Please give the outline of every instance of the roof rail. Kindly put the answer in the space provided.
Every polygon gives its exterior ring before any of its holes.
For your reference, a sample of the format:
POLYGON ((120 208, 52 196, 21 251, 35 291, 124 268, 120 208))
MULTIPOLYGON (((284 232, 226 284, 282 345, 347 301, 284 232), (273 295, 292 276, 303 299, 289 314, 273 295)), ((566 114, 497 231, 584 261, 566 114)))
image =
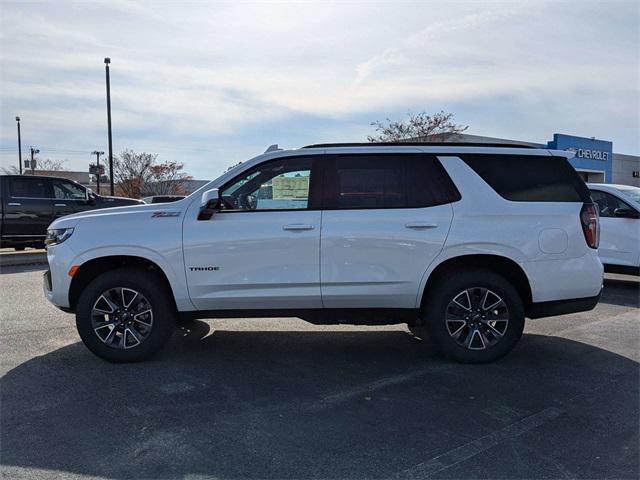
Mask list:
POLYGON ((348 147, 365 147, 388 146, 415 146, 448 147, 452 146, 459 147, 484 147, 507 148, 526 148, 530 149, 536 147, 523 143, 492 143, 470 142, 364 142, 360 143, 328 143, 307 145, 301 148, 325 148, 348 147))

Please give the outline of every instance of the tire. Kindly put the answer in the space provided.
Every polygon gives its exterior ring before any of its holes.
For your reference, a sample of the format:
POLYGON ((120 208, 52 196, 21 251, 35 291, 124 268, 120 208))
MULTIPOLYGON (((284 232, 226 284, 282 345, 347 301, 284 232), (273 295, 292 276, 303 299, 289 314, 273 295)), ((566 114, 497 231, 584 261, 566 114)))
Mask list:
POLYGON ((524 308, 522 300, 516 289, 503 276, 487 270, 473 270, 452 272, 429 292, 423 312, 421 333, 428 332, 442 353, 447 357, 463 363, 484 363, 493 361, 509 353, 521 338, 524 326, 524 308))
POLYGON ((137 268, 125 267, 103 273, 91 282, 80 295, 76 310, 76 325, 83 343, 96 355, 108 361, 117 363, 142 361, 151 357, 168 341, 173 332, 177 315, 173 304, 170 300, 172 293, 159 282, 157 276, 137 268))
POLYGON ((17 251, 24 251, 26 247, 24 246, 17 246, 19 247, 14 247, 14 250, 17 251))

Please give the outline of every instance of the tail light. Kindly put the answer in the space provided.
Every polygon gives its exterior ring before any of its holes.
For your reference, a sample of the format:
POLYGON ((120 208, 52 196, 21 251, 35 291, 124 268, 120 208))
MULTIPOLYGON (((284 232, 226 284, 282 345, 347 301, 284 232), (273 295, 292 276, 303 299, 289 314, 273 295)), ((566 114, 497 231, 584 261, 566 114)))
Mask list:
POLYGON ((584 203, 580 213, 580 218, 583 231, 587 245, 591 248, 597 249, 599 244, 600 231, 599 222, 599 215, 597 205, 593 203, 584 203))

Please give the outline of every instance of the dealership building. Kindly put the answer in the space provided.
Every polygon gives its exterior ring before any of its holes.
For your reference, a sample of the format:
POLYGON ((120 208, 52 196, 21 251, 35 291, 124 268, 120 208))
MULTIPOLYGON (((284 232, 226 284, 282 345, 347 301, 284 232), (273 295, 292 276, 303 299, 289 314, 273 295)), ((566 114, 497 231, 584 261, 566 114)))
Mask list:
POLYGON ((537 148, 546 148, 574 152, 575 156, 569 160, 576 170, 585 181, 596 183, 609 183, 631 185, 640 187, 640 156, 623 154, 613 152, 614 145, 612 141, 554 133, 552 139, 545 143, 539 143, 509 139, 463 134, 457 134, 446 137, 445 141, 483 143, 525 144, 537 148))

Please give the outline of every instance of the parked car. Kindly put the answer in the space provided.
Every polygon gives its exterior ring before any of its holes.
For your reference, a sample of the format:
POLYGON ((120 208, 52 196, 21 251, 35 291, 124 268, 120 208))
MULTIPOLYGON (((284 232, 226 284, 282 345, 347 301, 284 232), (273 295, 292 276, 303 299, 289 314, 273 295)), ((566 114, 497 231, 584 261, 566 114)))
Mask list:
POLYGON ((592 198, 598 206, 601 226, 601 239, 599 249, 599 254, 606 271, 636 275, 640 275, 640 188, 631 186, 610 184, 588 184, 592 198))
POLYGON ((61 216, 85 211, 110 207, 141 204, 141 201, 127 198, 99 196, 89 189, 73 181, 63 178, 45 176, 15 175, 1 175, 0 180, 0 247, 13 247, 17 250, 22 250, 26 247, 43 247, 48 225, 61 216))
POLYGON ((62 218, 51 224, 47 237, 49 269, 44 278, 45 297, 64 311, 75 313, 78 331, 86 346, 98 356, 114 362, 138 361, 150 356, 169 340, 176 319, 283 316, 296 316, 314 323, 407 324, 419 339, 428 332, 447 356, 463 362, 487 362, 503 356, 515 346, 522 334, 525 319, 589 310, 598 303, 604 270, 598 256, 598 216, 586 186, 566 159, 571 152, 509 146, 438 144, 328 144, 267 153, 240 164, 185 199, 169 204, 123 207, 107 212, 85 212, 62 218))
POLYGON ((155 196, 142 197, 142 201, 147 204, 158 203, 168 203, 177 201, 186 197, 182 195, 157 195, 155 196))

